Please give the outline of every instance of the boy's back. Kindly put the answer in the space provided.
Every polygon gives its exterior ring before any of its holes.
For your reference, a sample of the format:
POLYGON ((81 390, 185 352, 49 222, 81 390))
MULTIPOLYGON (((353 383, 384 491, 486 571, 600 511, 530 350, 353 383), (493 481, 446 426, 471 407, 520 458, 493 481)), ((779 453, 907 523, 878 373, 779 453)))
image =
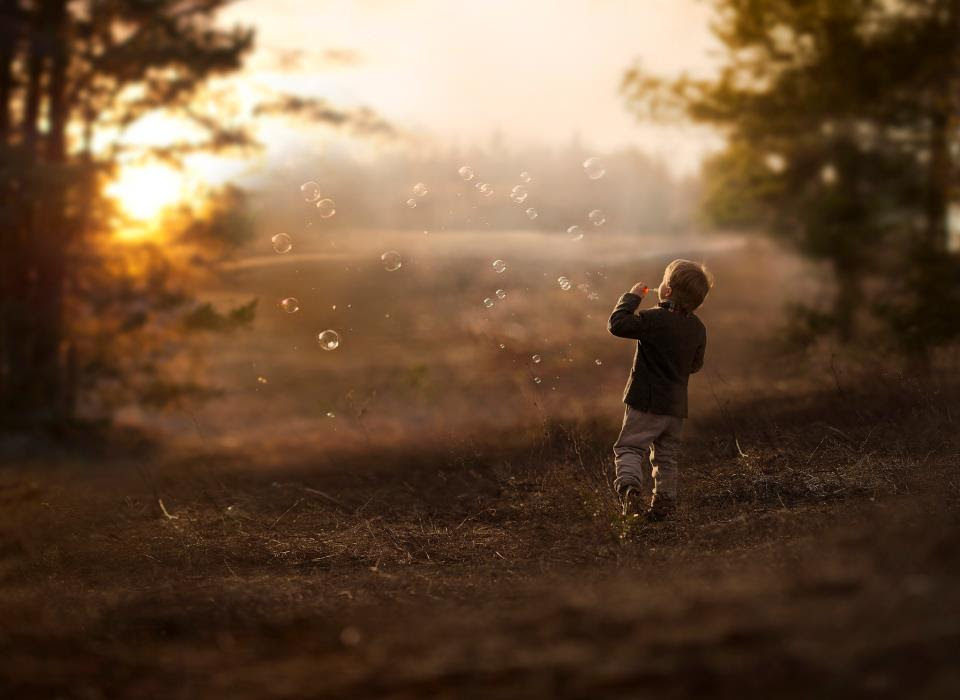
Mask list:
POLYGON ((637 345, 633 366, 623 399, 626 407, 622 429, 614 448, 616 471, 615 487, 622 498, 624 513, 635 513, 637 503, 649 489, 652 496, 647 514, 652 520, 667 517, 673 510, 676 496, 678 465, 683 424, 688 412, 687 389, 689 375, 698 371, 703 365, 706 342, 706 328, 693 312, 703 301, 712 285, 706 269, 701 265, 685 260, 674 260, 666 269, 658 291, 661 300, 659 306, 636 313, 648 288, 640 282, 621 297, 608 322, 608 329, 615 336, 637 340, 637 345))
POLYGON ((635 313, 642 300, 637 294, 628 293, 623 295, 610 317, 608 328, 613 335, 638 341, 633 367, 623 398, 625 403, 641 411, 683 418, 687 417, 687 386, 689 374, 697 372, 702 367, 706 341, 706 329, 696 315, 671 310, 669 301, 664 301, 654 308, 635 313))

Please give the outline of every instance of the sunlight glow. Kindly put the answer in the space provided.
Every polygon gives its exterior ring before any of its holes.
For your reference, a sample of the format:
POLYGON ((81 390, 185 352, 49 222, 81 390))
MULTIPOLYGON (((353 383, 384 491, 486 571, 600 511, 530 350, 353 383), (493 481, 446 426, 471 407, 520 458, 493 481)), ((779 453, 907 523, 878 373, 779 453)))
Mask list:
POLYGON ((105 187, 105 193, 119 204, 122 209, 130 218, 140 222, 146 222, 154 220, 167 208, 183 200, 186 193, 185 179, 183 175, 169 166, 155 164, 151 165, 126 167, 121 170, 116 180, 105 187))

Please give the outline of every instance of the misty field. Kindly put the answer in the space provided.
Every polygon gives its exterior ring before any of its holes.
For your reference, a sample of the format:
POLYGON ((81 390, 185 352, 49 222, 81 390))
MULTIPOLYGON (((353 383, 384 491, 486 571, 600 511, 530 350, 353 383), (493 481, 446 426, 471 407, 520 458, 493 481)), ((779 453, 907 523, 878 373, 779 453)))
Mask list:
POLYGON ((261 299, 255 326, 202 345, 182 371, 215 380, 221 394, 205 404, 160 413, 126 412, 125 419, 154 437, 122 433, 71 451, 6 445, 0 490, 1 684, 15 698, 557 697, 895 695, 949 696, 958 683, 955 656, 958 626, 956 366, 948 361, 926 380, 848 358, 810 356, 785 362, 777 344, 784 301, 822 290, 816 270, 754 240, 725 237, 596 236, 579 244, 538 234, 427 234, 296 236, 291 254, 256 249, 233 264, 209 299, 217 303, 261 299), (638 278, 654 282, 665 261, 680 254, 706 260, 719 280, 701 315, 710 330, 706 369, 694 378, 678 518, 659 525, 622 518, 610 488, 611 456, 633 344, 608 336, 604 322, 617 296, 638 278), (315 335, 328 327, 341 334, 337 350, 321 350, 315 335), (385 250, 401 251, 403 267, 387 272, 379 259, 385 250), (286 296, 299 299, 296 314, 277 306, 286 296))
POLYGON ((816 270, 757 240, 723 235, 683 236, 628 234, 599 229, 575 243, 562 234, 506 233, 314 232, 294 234, 294 250, 280 256, 269 247, 269 236, 261 236, 259 246, 227 268, 222 289, 205 297, 224 307, 257 297, 259 314, 252 328, 214 339, 198 350, 196 365, 183 368, 222 390, 222 396, 190 414, 173 412, 164 416, 183 437, 198 436, 232 445, 315 442, 329 446, 391 444, 395 441, 479 437, 491 430, 534 428, 549 420, 616 420, 622 412, 620 397, 633 354, 633 343, 610 337, 605 324, 614 302, 639 278, 656 287, 666 262, 679 255, 705 259, 721 280, 701 314, 710 331, 710 362, 704 375, 692 383, 697 405, 704 408, 756 381, 755 363, 771 363, 761 346, 776 342, 784 302, 821 292, 823 285, 816 270), (336 351, 323 351, 316 335, 326 329, 334 329, 342 338, 336 351), (402 268, 387 272, 380 258, 385 251, 398 251, 402 268), (287 314, 279 302, 294 297, 300 310, 287 314), (497 274, 492 263, 501 259, 507 270, 497 274), (558 278, 568 277, 570 289, 562 290, 558 278))

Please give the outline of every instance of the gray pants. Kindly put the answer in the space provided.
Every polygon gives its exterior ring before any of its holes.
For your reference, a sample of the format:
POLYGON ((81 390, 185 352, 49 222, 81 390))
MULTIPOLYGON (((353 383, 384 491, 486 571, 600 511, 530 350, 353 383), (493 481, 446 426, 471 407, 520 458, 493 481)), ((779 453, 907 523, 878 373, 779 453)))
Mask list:
POLYGON ((643 493, 650 491, 675 498, 677 489, 677 469, 680 453, 683 418, 642 412, 627 405, 622 430, 614 446, 616 471, 615 488, 621 494, 629 487, 640 488, 643 493))

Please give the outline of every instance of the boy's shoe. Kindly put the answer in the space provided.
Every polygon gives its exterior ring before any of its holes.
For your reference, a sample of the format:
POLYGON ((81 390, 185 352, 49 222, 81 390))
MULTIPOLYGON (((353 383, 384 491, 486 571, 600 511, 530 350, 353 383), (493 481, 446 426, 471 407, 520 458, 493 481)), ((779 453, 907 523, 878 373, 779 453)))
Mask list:
POLYGON ((655 493, 652 498, 650 506, 647 512, 647 519, 654 522, 659 522, 672 517, 676 509, 675 502, 673 498, 664 494, 657 494, 655 493))
POLYGON ((621 497, 622 505, 622 514, 624 517, 631 516, 638 517, 640 513, 640 509, 641 497, 640 490, 634 487, 627 487, 621 497))

